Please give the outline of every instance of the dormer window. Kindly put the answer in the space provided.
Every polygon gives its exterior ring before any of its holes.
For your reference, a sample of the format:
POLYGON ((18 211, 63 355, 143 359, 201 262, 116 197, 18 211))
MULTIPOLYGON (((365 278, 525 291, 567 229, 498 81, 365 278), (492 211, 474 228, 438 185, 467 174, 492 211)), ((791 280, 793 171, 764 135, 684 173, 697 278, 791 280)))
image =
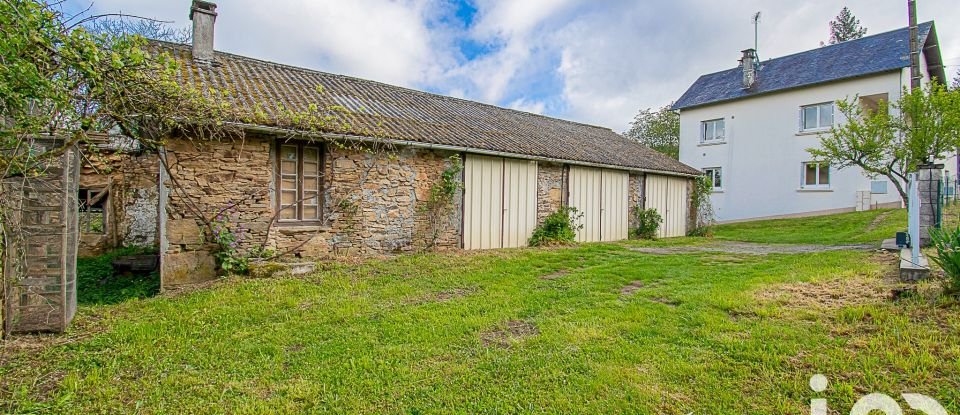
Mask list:
POLYGON ((725 124, 724 119, 716 119, 714 120, 703 121, 701 124, 701 143, 706 144, 725 142, 725 124))

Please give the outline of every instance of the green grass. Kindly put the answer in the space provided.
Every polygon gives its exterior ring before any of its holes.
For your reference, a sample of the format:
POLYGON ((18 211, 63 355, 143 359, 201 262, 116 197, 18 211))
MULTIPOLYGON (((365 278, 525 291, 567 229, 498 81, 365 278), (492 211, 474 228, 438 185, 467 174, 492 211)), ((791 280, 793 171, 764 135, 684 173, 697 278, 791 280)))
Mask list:
POLYGON ((768 299, 757 294, 784 284, 833 280, 875 282, 886 266, 870 261, 868 253, 848 251, 798 255, 740 256, 725 254, 646 255, 629 250, 630 246, 697 244, 702 238, 661 241, 582 245, 574 248, 510 250, 477 254, 438 254, 407 256, 355 265, 327 264, 308 278, 264 279, 229 279, 190 294, 128 301, 119 305, 84 307, 66 341, 35 351, 10 344, 0 356, 0 412, 29 413, 538 413, 809 413, 809 398, 827 397, 832 409, 849 408, 858 397, 873 391, 896 395, 906 391, 930 394, 955 414, 960 408, 960 317, 957 307, 923 297, 897 303, 886 301, 829 309, 768 299), (828 392, 817 396, 807 386, 810 375, 824 373, 831 381, 828 392), (627 295, 620 290, 637 280, 642 287, 627 295), (520 328, 515 336, 504 334, 509 327, 520 328))
POLYGON ((155 254, 155 250, 145 248, 129 247, 115 250, 99 256, 78 258, 77 263, 77 300, 79 305, 117 304, 135 298, 145 298, 154 296, 159 292, 160 286, 159 272, 144 274, 122 275, 116 273, 111 262, 118 257, 128 255, 155 254))
POLYGON ((884 239, 893 238, 898 231, 906 231, 906 209, 882 209, 862 212, 856 212, 833 215, 791 219, 766 220, 719 225, 715 227, 715 238, 718 239, 765 243, 822 244, 831 245, 854 244, 878 244, 884 239))

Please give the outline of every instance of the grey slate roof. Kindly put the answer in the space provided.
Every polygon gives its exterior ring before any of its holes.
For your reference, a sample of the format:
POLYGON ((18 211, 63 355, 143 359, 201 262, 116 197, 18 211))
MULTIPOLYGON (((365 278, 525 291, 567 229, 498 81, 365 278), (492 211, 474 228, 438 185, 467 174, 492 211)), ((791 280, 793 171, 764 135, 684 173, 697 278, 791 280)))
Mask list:
POLYGON ((274 63, 216 51, 213 65, 193 61, 190 46, 163 43, 157 44, 181 63, 180 71, 181 81, 205 89, 212 88, 228 94, 228 100, 236 107, 247 113, 258 111, 272 112, 279 104, 292 111, 305 111, 311 103, 319 106, 340 105, 360 114, 351 122, 360 124, 357 130, 378 131, 379 136, 390 139, 459 147, 520 155, 680 174, 700 175, 699 171, 618 134, 607 128, 578 123, 390 85, 377 82, 274 63))
MULTIPOLYGON (((909 28, 901 29, 852 40, 762 62, 755 85, 747 91, 742 87, 742 71, 740 67, 701 76, 681 97, 672 107, 679 110, 721 102, 745 98, 778 91, 898 70, 909 67, 909 28)), ((920 39, 926 53, 931 74, 944 81, 944 77, 934 23, 927 22, 919 25, 920 39)))

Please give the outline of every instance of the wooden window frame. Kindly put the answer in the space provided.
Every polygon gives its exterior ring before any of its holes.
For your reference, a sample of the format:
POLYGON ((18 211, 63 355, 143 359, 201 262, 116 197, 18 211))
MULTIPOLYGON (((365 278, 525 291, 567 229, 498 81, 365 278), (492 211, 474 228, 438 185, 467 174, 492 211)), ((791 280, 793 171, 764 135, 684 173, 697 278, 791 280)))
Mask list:
POLYGON ((108 222, 107 211, 109 192, 107 188, 96 188, 80 187, 77 194, 78 204, 79 230, 81 234, 106 235, 108 230, 108 222), (91 229, 91 213, 96 213, 93 209, 98 205, 95 209, 100 209, 101 223, 102 230, 98 232, 91 229), (83 193, 87 197, 80 197, 83 193))
POLYGON ((323 196, 325 188, 325 160, 326 154, 325 147, 319 143, 292 141, 278 142, 274 147, 275 153, 275 202, 276 222, 279 226, 304 225, 322 225, 324 214, 324 205, 323 196), (283 218, 280 213, 283 208, 283 176, 282 153, 283 147, 297 147, 296 199, 296 218, 283 218), (305 176, 304 167, 304 150, 308 148, 316 149, 318 153, 317 192, 317 217, 304 219, 304 180, 305 176))

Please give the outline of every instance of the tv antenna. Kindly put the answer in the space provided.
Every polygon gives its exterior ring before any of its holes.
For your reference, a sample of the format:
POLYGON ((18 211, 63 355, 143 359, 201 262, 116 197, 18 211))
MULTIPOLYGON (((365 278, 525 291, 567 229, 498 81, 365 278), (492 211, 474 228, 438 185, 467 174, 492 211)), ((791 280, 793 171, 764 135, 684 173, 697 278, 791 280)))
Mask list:
POLYGON ((752 23, 755 29, 755 47, 754 47, 756 58, 757 56, 756 62, 759 66, 759 60, 760 62, 758 51, 759 50, 758 41, 759 26, 761 17, 761 12, 759 11, 752 16, 752 23))

